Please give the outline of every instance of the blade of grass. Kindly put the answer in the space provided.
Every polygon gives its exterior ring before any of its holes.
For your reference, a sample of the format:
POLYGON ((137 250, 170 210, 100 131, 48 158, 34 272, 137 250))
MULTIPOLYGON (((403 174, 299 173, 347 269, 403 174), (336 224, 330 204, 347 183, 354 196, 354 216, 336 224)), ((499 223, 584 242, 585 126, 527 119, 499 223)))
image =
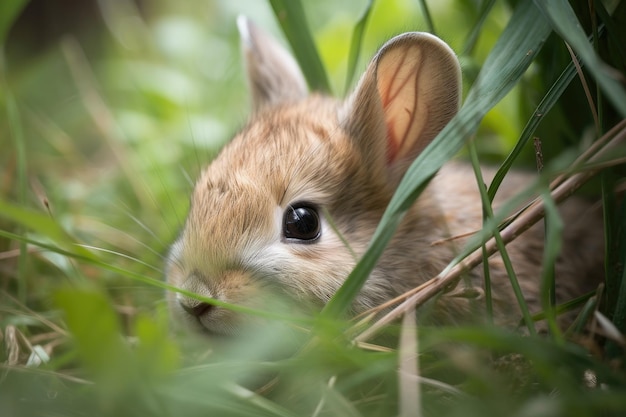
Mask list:
MULTIPOLYGON (((500 232, 497 227, 493 227, 491 231, 496 241, 497 246, 511 284, 514 293, 523 316, 524 322, 528 329, 531 335, 536 335, 536 332, 533 321, 518 280, 500 232)), ((495 224, 490 219, 494 219, 494 213, 489 200, 485 183, 478 162, 478 156, 474 140, 468 144, 469 152, 477 182, 482 204, 485 222, 484 227, 490 224, 495 224)), ((487 259, 489 255, 484 244, 481 249, 483 256, 483 263, 488 264, 487 259)))
POLYGON ((306 18, 303 6, 300 0, 269 0, 275 15, 284 33, 301 68, 310 88, 315 91, 330 93, 330 86, 326 72, 316 47, 310 30, 306 18))
MULTIPOLYGON (((594 2, 589 2, 589 7, 591 27, 591 33, 594 51, 598 54, 600 50, 600 42, 598 24, 598 19, 594 2)), ((600 135, 604 132, 603 121, 603 108, 602 89, 600 85, 596 83, 596 107, 590 109, 594 115, 599 118, 596 122, 596 132, 600 135)), ((574 54, 570 46, 566 44, 571 55, 575 55, 574 54)), ((580 76, 581 81, 585 82, 584 76, 580 76)), ((589 103, 593 102, 593 100, 588 98, 589 103)), ((582 87, 586 87, 584 83, 582 87)))
MULTIPOLYGON (((0 199, 0 216, 9 219, 24 228, 32 231, 44 236, 54 242, 60 247, 69 251, 74 252, 88 259, 93 255, 90 252, 76 245, 76 240, 53 219, 43 213, 25 208, 24 205, 18 206, 11 204, 0 199)), ((27 240, 17 240, 22 244, 26 245, 27 240)))
POLYGON ((236 398, 257 408, 256 412, 264 412, 268 413, 267 415, 278 417, 294 417, 295 415, 290 411, 282 407, 277 403, 241 386, 234 384, 227 388, 236 398))
MULTIPOLYGON (((493 305, 491 284, 489 263, 488 262, 489 255, 484 244, 482 244, 481 252, 482 250, 485 298, 486 314, 489 321, 493 324, 493 305)), ((478 184, 480 188, 481 198, 484 187, 484 182, 480 168, 475 142, 471 140, 468 145, 470 160, 478 184)), ((490 216, 484 207, 483 210, 483 230, 491 217, 493 219, 493 212, 490 216)), ((490 201, 485 201, 483 198, 483 205, 490 205, 490 201)))
MULTIPOLYGON (((488 320, 493 324, 493 307, 492 292, 490 274, 490 270, 488 261, 489 255, 484 242, 481 247, 482 257, 484 283, 486 314, 488 320)), ((470 141, 468 144, 468 148, 471 164, 482 196, 484 185, 476 148, 475 141, 470 141)), ((493 211, 490 216, 483 207, 483 230, 491 217, 493 219, 493 211)), ((490 205, 491 201, 483 199, 483 205, 490 205)))
MULTIPOLYGON (((556 307, 556 283, 555 279, 556 275, 556 258, 551 262, 544 261, 543 281, 544 283, 549 279, 549 284, 545 288, 547 299, 551 308, 556 307)), ((543 152, 541 140, 536 136, 534 139, 535 156, 537 171, 540 175, 543 170, 544 164, 543 152)), ((548 215, 544 219, 544 230, 546 230, 550 227, 549 223, 550 219, 548 215)), ((549 233, 546 233, 544 239, 546 244, 548 244, 549 233)), ((545 190, 543 193, 543 198, 551 198, 545 190)))
MULTIPOLYGON (((565 333, 566 337, 571 339, 572 335, 577 335, 584 334, 588 323, 598 309, 598 300, 602 298, 602 293, 603 287, 599 286, 600 290, 597 290, 585 296, 579 297, 574 300, 561 306, 563 312, 571 310, 570 306, 566 304, 578 302, 576 308, 581 307, 580 312, 572 324, 565 333)), ((593 335, 593 327, 591 332, 593 335)))
POLYGON ((336 316, 345 312, 369 275, 404 215, 441 166, 457 153, 467 138, 475 132, 485 114, 509 92, 528 67, 551 31, 548 23, 538 9, 530 2, 523 2, 516 9, 508 24, 485 63, 464 104, 460 111, 413 163, 402 180, 375 232, 369 247, 344 284, 324 308, 322 314, 328 316, 336 316))
POLYGON ((433 34, 436 35, 436 31, 435 29, 433 20, 431 16, 430 11, 426 2, 426 0, 419 0, 418 2, 419 4, 428 28, 428 31, 433 34))
POLYGON ((515 160, 520 154, 527 144, 529 140, 533 135, 538 125, 552 108, 577 74, 576 67, 572 61, 570 63, 550 88, 537 107, 529 119, 520 136, 516 144, 499 168, 494 177, 489 187, 488 194, 491 201, 493 201, 499 187, 515 160))
POLYGON ((478 20, 472 29, 463 49, 462 55, 469 55, 473 50, 477 42, 479 36, 482 30, 484 24, 491 10, 495 4, 495 0, 490 0, 483 3, 483 7, 481 9, 478 20))
MULTIPOLYGON (((499 352, 517 352, 530 360, 536 369, 556 370, 554 364, 570 364, 569 368, 561 366, 557 369, 567 372, 591 369, 598 372, 598 375, 613 381, 619 385, 624 382, 621 373, 612 371, 608 363, 603 363, 596 357, 589 355, 587 351, 572 343, 559 345, 546 338, 531 338, 497 327, 461 327, 449 326, 431 334, 422 343, 423 349, 428 350, 439 344, 444 345, 455 342, 484 347, 499 352)), ((573 384, 569 385, 580 395, 580 380, 576 378, 572 379, 573 374, 563 374, 547 372, 540 375, 547 380, 552 380, 554 387, 566 387, 561 383, 557 383, 558 379, 564 378, 573 384)))
POLYGON ((593 49, 586 36, 575 14, 567 0, 555 0, 551 1, 533 0, 536 5, 550 21, 553 28, 561 37, 561 38, 571 46, 581 58, 589 72, 593 75, 596 81, 604 93, 622 117, 626 117, 626 92, 620 83, 624 77, 615 70, 602 61, 593 49))
MULTIPOLYGON (((560 314, 568 312, 581 307, 597 294, 593 291, 560 304, 555 305, 556 314, 560 314)), ((540 312, 533 314, 533 320, 542 320, 546 319, 546 314, 544 311, 540 311, 540 312)))
POLYGON ((606 289, 605 295, 607 306, 605 310, 611 316, 616 306, 620 283, 619 278, 624 268, 624 264, 620 263, 626 255, 622 255, 619 251, 619 242, 618 238, 621 224, 619 217, 620 209, 620 205, 613 191, 616 184, 615 174, 613 170, 608 170, 602 174, 601 190, 602 191, 605 246, 606 250, 605 257, 605 271, 608 273, 605 285, 606 289))
MULTIPOLYGON (((11 92, 7 92, 6 99, 9 126, 15 147, 16 157, 18 202, 23 208, 26 204, 27 178, 26 180, 27 171, 26 152, 25 139, 23 133, 20 115, 16 101, 11 92)), ((19 242, 19 251, 17 277, 18 285, 17 296, 20 302, 25 303, 27 294, 26 263, 28 254, 25 242, 19 242)), ((24 226, 20 225, 18 233, 23 233, 24 226)))
POLYGON ((324 398, 326 405, 318 415, 312 417, 316 417, 326 415, 332 415, 350 417, 361 417, 363 416, 356 407, 354 403, 350 399, 345 397, 339 390, 329 387, 324 393, 324 398))
MULTIPOLYGON (((89 252, 83 247, 75 245, 68 249, 64 249, 60 247, 45 243, 6 231, 0 229, 0 237, 2 237, 20 242, 24 242, 76 260, 84 262, 94 267, 103 269, 148 285, 165 290, 180 293, 191 298, 237 312, 265 318, 274 319, 298 324, 311 325, 312 319, 294 315, 287 316, 283 314, 273 312, 267 309, 259 310, 239 305, 226 303, 215 299, 204 297, 198 294, 168 284, 162 280, 149 277, 139 273, 119 267, 109 262, 99 259, 96 255, 89 252), (77 252, 72 251, 76 248, 77 252)), ((125 256, 128 260, 133 258, 125 256)))
MULTIPOLYGON (((613 204, 605 207, 605 230, 607 254, 607 296, 609 300, 609 309, 612 309, 611 314, 612 321, 617 328, 622 334, 626 334, 626 266, 626 214, 626 199, 623 199, 620 205, 610 199, 613 204), (614 211, 610 214, 608 211, 614 211)), ((608 341, 606 348, 607 356, 613 358, 623 354, 623 350, 616 344, 612 341, 608 341)), ((603 183, 603 194, 606 196, 607 194, 612 195, 612 190, 606 190, 606 179, 603 183)), ((605 203, 607 199, 605 196, 605 203)))
POLYGON ((128 359, 131 351, 119 336, 122 332, 119 319, 110 302, 103 292, 84 289, 67 288, 58 290, 54 295, 55 304, 64 312, 64 320, 72 334, 80 355, 85 365, 97 379, 104 383, 100 384, 100 389, 105 388, 115 391, 105 395, 121 395, 129 382, 126 378, 120 378, 126 382, 120 385, 120 381, 113 382, 122 375, 129 377, 128 371, 133 369, 129 362, 122 363, 121 358, 128 359))
POLYGON ((369 0, 363 13, 353 29, 348 57, 348 62, 344 95, 347 94, 351 87, 360 54, 362 42, 367 22, 375 0, 369 0))
POLYGON ((21 10, 25 7, 29 0, 3 0, 0 4, 0 46, 2 46, 9 31, 16 18, 18 17, 21 10))
POLYGON ((603 23, 608 33, 607 39, 615 51, 614 62, 621 62, 624 66, 626 63, 626 45, 621 41, 626 31, 623 27, 620 29, 615 21, 607 10, 602 2, 596 2, 594 5, 595 9, 603 23))
POLYGON ((561 251, 563 224, 560 218, 558 209, 547 188, 542 194, 545 210, 545 243, 543 253, 543 264, 541 286, 541 299, 550 332, 556 341, 560 343, 564 341, 560 330, 556 320, 555 287, 555 267, 557 259, 561 251))
MULTIPOLYGON (((600 135, 602 134, 601 121, 601 117, 599 117, 599 107, 602 100, 600 96, 601 92, 599 85, 596 87, 596 91, 597 103, 594 103, 594 99, 591 94, 590 89, 585 76, 573 50, 567 43, 566 45, 569 53, 572 58, 572 62, 576 65, 579 78, 586 98, 588 103, 589 109, 592 115, 596 129, 596 133, 600 135)), ((595 37, 593 42, 596 42, 595 37)))

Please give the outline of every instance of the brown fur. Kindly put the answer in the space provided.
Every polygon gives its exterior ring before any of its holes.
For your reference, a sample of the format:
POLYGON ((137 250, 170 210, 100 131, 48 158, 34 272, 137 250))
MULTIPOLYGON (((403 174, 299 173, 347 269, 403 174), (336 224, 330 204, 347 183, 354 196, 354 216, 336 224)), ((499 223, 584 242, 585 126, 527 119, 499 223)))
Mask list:
MULTIPOLYGON (((203 172, 196 185, 187 222, 179 239, 172 247, 166 272, 170 284, 220 301, 262 308, 267 299, 263 294, 277 291, 295 299, 323 305, 336 292, 362 255, 406 167, 441 130, 459 107, 460 75, 455 56, 442 42, 423 34, 406 34, 388 42, 374 59, 353 95, 345 102, 317 95, 305 97, 303 77, 290 64, 267 69, 279 61, 286 53, 248 22, 242 22, 248 67, 254 99, 254 117, 203 172), (322 235, 315 243, 289 242, 282 237, 282 215, 288 206, 302 200, 321 208, 322 235)), ((436 245, 432 242, 481 229, 482 210, 473 173, 467 165, 453 163, 443 168, 408 213, 353 305, 354 314, 371 308, 414 287, 437 274, 453 258, 462 240, 436 245)), ((578 200, 564 205, 564 248, 557 267, 559 295, 564 300, 590 288, 602 267, 602 237, 599 216, 578 200)), ((204 308, 200 301, 172 292, 168 297, 174 318, 195 328, 213 333, 236 333, 242 315, 220 307, 204 308), (199 313, 184 311, 195 307, 199 313)), ((517 275, 532 308, 538 309, 543 235, 538 225, 508 246, 517 275)), ((497 321, 506 322, 520 317, 500 256, 492 256, 490 264, 497 321)), ((466 317, 471 304, 466 299, 442 296, 434 313, 436 322, 466 317)), ((513 195, 530 176, 513 172, 502 186, 501 200, 513 195)), ((469 272, 471 285, 482 287, 482 267, 469 272)))

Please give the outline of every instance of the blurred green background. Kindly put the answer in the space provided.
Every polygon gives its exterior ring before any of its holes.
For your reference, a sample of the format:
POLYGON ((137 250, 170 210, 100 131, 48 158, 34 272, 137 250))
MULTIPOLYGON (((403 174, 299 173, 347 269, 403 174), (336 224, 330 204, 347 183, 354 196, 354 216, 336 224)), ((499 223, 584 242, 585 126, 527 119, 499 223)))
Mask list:
MULTIPOLYGON (((234 20, 242 13, 287 44, 268 0, 115 0, 2 0, 0 7, 0 199, 0 363, 0 415, 395 415, 397 355, 394 351, 362 352, 334 334, 315 350, 275 364, 265 356, 290 347, 289 337, 279 332, 270 342, 264 335, 250 335, 253 342, 219 355, 212 352, 213 345, 198 347, 169 331, 161 287, 163 259, 184 222, 194 178, 246 120, 250 106, 234 20), (268 396, 253 396, 235 383, 258 390, 268 396), (330 381, 336 373, 343 377, 335 390, 330 381), (315 411, 320 396, 327 402, 320 412, 315 411), (85 257, 66 256, 65 250, 85 257)), ((462 388, 471 398, 453 391, 436 391, 425 400, 427 415, 591 415, 601 409, 614 416, 626 409, 626 387, 622 361, 616 365, 575 346, 520 338, 494 329, 425 329, 424 373, 462 388), (614 390, 589 390, 578 378, 590 368, 614 390), (502 351, 518 353, 527 360, 513 358, 502 373, 488 360, 502 351)), ((381 43, 404 31, 433 30, 458 52, 464 71, 464 86, 467 91, 512 14, 515 1, 446 0, 426 2, 431 19, 426 19, 422 1, 410 0, 378 0, 371 10, 354 79, 346 85, 351 33, 370 1, 302 1, 309 26, 328 74, 333 95, 344 96, 381 43)), ((539 101, 571 59, 561 39, 553 34, 522 80, 482 121, 477 144, 482 162, 498 164, 511 150, 539 101)), ((575 80, 535 133, 542 138, 546 161, 585 148, 596 129, 579 81, 575 80)), ((626 26, 624 1, 606 1, 606 9, 614 9, 612 35, 595 46, 624 79, 626 26)), ((572 2, 588 34, 593 30, 586 1, 572 2)), ((603 105, 601 132, 621 119, 610 105, 603 105)), ((535 152, 529 146, 515 164, 533 169, 535 152)), ((589 192, 598 194, 600 185, 595 182, 589 192)))

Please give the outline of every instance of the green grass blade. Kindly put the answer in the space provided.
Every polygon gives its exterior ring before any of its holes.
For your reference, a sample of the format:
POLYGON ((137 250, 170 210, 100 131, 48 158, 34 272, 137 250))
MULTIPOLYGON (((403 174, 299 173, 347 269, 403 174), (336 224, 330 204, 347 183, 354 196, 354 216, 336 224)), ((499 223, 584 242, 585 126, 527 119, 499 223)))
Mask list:
POLYGON ((346 74, 345 94, 349 91, 352 85, 356 68, 360 54, 365 28, 373 6, 374 0, 369 0, 363 13, 353 29, 348 57, 347 76, 346 74))
POLYGON ((26 5, 28 2, 28 0, 3 0, 0 4, 0 45, 3 45, 8 32, 10 29, 14 21, 18 16, 21 11, 26 5))
POLYGON ((460 150, 466 139, 476 131, 484 115, 511 90, 528 67, 552 30, 542 14, 530 1, 519 4, 505 29, 485 63, 463 106, 459 112, 437 137, 413 163, 402 180, 373 236, 370 246, 344 284, 324 308, 323 314, 329 316, 339 315, 346 311, 374 267, 406 211, 412 204, 441 166, 460 150))
POLYGON ((330 86, 325 69, 318 52, 308 25, 302 4, 300 0, 269 0, 275 15, 287 39, 309 85, 312 90, 329 93, 331 91, 330 86))
POLYGON ((76 244, 76 242, 54 219, 43 213, 36 211, 27 209, 22 206, 16 206, 4 201, 0 199, 0 216, 8 219, 16 223, 25 228, 44 236, 53 241, 62 248, 70 252, 75 253, 86 258, 93 257, 90 252, 76 244))
MULTIPOLYGON (((491 207, 491 200, 482 195, 486 193, 486 190, 484 193, 484 181, 483 179, 475 143, 475 141, 469 141, 468 148, 470 160, 474 172, 481 196, 483 207, 483 229, 493 216, 493 210, 491 207)), ((487 253, 487 249, 483 241, 481 252, 482 250, 482 261, 484 280, 486 316, 493 324, 493 305, 490 268, 488 262, 489 254, 487 253)))
POLYGON ((543 253, 543 265, 541 287, 541 297, 543 308, 545 312, 548 325, 551 335, 559 342, 564 342, 556 320, 556 306, 554 301, 555 293, 555 267, 558 256, 561 252, 562 242, 563 223, 560 217, 558 209, 547 188, 542 195, 545 206, 545 245, 543 253))
MULTIPOLYGON (((475 174, 482 204, 484 216, 484 229, 486 225, 493 224, 491 231, 494 237, 505 268, 518 303, 525 323, 531 335, 535 335, 536 333, 531 315, 527 305, 509 255, 503 242, 500 232, 494 222, 489 220, 494 219, 494 213, 488 195, 486 187, 478 161, 478 156, 474 140, 468 146, 473 169, 475 174)), ((483 262, 487 264, 487 259, 483 256, 483 262)), ((485 248, 483 243, 483 255, 485 252, 485 248)), ((489 268, 485 267, 486 271, 489 268)))
POLYGON ((463 49, 463 55, 468 55, 471 53, 475 46, 484 24, 488 17, 489 13, 495 4, 496 0, 490 0, 485 2, 484 2, 480 12, 478 20, 472 29, 463 49))
MULTIPOLYGON (((130 352, 119 336, 122 332, 119 319, 110 302, 103 292, 94 290, 68 288, 57 291, 54 297, 55 303, 64 313, 64 319, 72 334, 80 355, 86 366, 97 378, 102 377, 111 382, 125 374, 124 370, 130 368, 122 365, 119 360, 123 356, 128 357, 130 352)), ((105 383, 100 387, 116 387, 120 384, 105 383)))
POLYGON ((426 0, 419 0, 419 2, 420 8, 423 14, 424 19, 426 22, 428 29, 429 32, 435 35, 436 35, 436 32, 433 19, 432 18, 429 8, 426 2, 426 0))
POLYGON ((606 29, 608 35, 607 38, 614 51, 615 56, 613 57, 614 62, 619 62, 623 65, 626 65, 626 45, 621 40, 626 39, 626 28, 622 25, 617 24, 606 9, 602 2, 598 2, 594 4, 595 9, 603 23, 606 29))
POLYGON ((506 158, 496 173, 489 187, 488 194, 492 202, 498 189, 513 163, 523 150, 534 133, 539 124, 556 103, 577 74, 576 67, 572 61, 557 79, 543 98, 529 119, 521 134, 515 146, 506 158))
MULTIPOLYGON (((605 233, 607 254, 606 269, 607 267, 606 298, 611 320, 622 334, 626 334, 626 207, 626 199, 618 204, 612 191, 615 186, 614 178, 608 179, 610 171, 603 175, 604 216, 605 220, 605 233)), ((623 354, 623 348, 613 341, 609 340, 606 347, 607 355, 613 358, 623 354)))
MULTIPOLYGON (((17 173, 17 181, 18 201, 20 206, 24 207, 26 205, 27 177, 26 147, 19 110, 16 102, 11 92, 8 92, 6 98, 7 113, 11 135, 15 145, 17 173)), ((27 254, 27 248, 25 243, 20 242, 19 247, 18 269, 17 273, 18 287, 17 298, 25 304, 27 293, 26 266, 27 254)))
MULTIPOLYGON (((242 313, 265 318, 287 321, 304 325, 308 325, 313 321, 310 318, 293 314, 289 316, 282 315, 268 309, 260 310, 220 301, 215 299, 204 297, 198 294, 171 285, 160 279, 153 278, 149 276, 117 266, 113 263, 101 259, 81 246, 75 244, 70 248, 66 249, 15 234, 0 229, 0 237, 26 243, 58 254, 70 258, 86 263, 94 267, 109 271, 119 275, 154 287, 173 292, 178 292, 188 297, 192 298, 227 309, 242 313)), ((128 259, 134 259, 130 257, 125 257, 128 259)), ((141 263, 138 259, 134 261, 141 263)))
POLYGON ((535 0, 537 7, 542 10, 551 23, 553 28, 574 50, 580 56, 586 67, 594 77, 596 81, 604 93, 622 117, 626 117, 626 92, 622 86, 615 71, 603 62, 596 53, 585 35, 575 14, 567 0, 555 0, 551 1, 535 0))

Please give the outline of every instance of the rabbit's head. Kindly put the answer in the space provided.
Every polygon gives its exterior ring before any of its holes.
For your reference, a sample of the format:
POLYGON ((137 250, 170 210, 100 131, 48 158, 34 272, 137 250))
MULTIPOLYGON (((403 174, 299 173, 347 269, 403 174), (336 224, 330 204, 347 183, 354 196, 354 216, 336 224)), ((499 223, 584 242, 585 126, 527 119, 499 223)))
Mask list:
MULTIPOLYGON (((245 19, 239 19, 239 24, 252 94, 253 114, 250 121, 202 173, 193 191, 190 210, 184 229, 170 251, 166 273, 169 284, 220 302, 260 308, 268 303, 267 293, 285 294, 291 299, 322 305, 336 292, 365 250, 398 183, 408 166, 457 112, 460 99, 460 69, 455 55, 447 45, 434 36, 423 33, 406 33, 389 40, 372 60, 353 93, 344 102, 307 92, 305 81, 293 58, 275 41, 245 19)), ((415 215, 408 216, 353 304, 352 312, 363 311, 407 289, 431 273, 430 232, 441 219, 435 204, 424 196, 416 204, 415 215)), ((169 304, 175 319, 203 331, 222 334, 236 333, 245 315, 217 305, 204 303, 181 293, 169 293, 169 304)))

